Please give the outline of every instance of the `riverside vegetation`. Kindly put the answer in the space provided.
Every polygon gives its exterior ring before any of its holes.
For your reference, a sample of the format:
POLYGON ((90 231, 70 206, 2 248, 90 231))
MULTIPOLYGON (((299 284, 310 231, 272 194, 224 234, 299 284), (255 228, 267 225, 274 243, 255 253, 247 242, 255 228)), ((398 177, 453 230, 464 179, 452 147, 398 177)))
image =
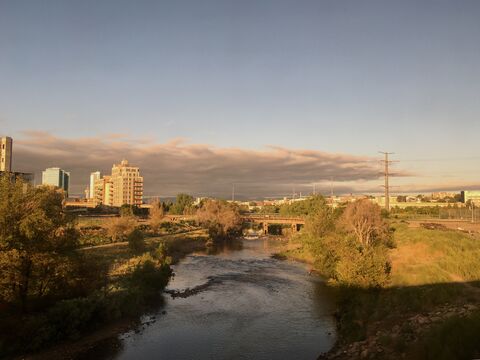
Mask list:
POLYGON ((375 359, 471 359, 480 356, 480 311, 478 306, 480 298, 480 236, 453 230, 433 230, 408 227, 408 223, 392 219, 376 205, 367 200, 348 204, 345 208, 329 209, 321 196, 305 202, 301 207, 288 205, 282 209, 283 213, 297 214, 308 213, 305 229, 291 240, 290 249, 283 255, 312 263, 315 270, 328 279, 328 284, 337 290, 338 302, 337 319, 339 336, 336 346, 321 358, 334 359, 352 359, 356 358, 375 359))
MULTIPOLYGON (((196 208, 191 197, 181 193, 176 204, 154 203, 149 218, 142 221, 134 215, 139 211, 126 206, 120 210, 121 216, 102 220, 75 219, 62 208, 63 195, 49 188, 31 188, 19 181, 13 185, 7 178, 0 178, 0 351, 0 358, 35 352, 59 342, 75 340, 106 324, 127 318, 136 318, 153 306, 161 304, 161 292, 171 276, 170 264, 190 252, 203 249, 214 241, 237 236, 242 227, 237 206, 222 201, 205 201, 196 208), (164 220, 165 212, 190 214, 197 212, 200 226, 187 222, 171 223, 164 220)), ((358 201, 336 209, 330 209, 320 195, 274 210, 282 214, 307 217, 305 228, 290 239, 289 250, 282 255, 310 262, 338 293, 338 343, 325 357, 332 359, 362 358, 383 359, 469 359, 479 356, 480 314, 478 306, 480 295, 479 235, 450 230, 410 228, 406 222, 381 211, 379 207, 367 201, 358 201)))
MULTIPOLYGON (((0 177, 0 358, 36 352, 60 342, 77 340, 94 330, 116 321, 137 318, 151 307, 162 303, 161 294, 172 273, 170 265, 189 252, 204 249, 210 238, 208 232, 194 224, 185 222, 171 223, 163 221, 164 205, 156 202, 148 220, 140 222, 130 207, 121 208, 121 216, 94 222, 77 219, 63 209, 63 194, 47 187, 33 188, 19 181, 13 183, 6 177, 0 177)), ((233 234, 238 228, 238 220, 232 220, 231 216, 238 213, 224 202, 211 202, 208 209, 202 211, 206 227, 217 235, 233 234), (230 219, 228 223, 223 222, 223 218, 230 219)), ((192 211, 190 197, 182 195, 182 201, 174 207, 174 211, 192 211)))

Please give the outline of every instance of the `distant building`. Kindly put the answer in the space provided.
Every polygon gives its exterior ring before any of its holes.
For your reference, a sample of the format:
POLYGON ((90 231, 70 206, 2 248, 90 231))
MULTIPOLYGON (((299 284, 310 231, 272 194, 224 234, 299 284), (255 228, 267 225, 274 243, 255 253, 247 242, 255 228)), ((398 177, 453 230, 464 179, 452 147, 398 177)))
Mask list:
POLYGON ((103 204, 103 205, 119 207, 125 204, 139 206, 143 204, 143 177, 140 176, 140 172, 138 167, 130 166, 127 160, 123 160, 120 164, 114 164, 112 168, 112 172, 111 176, 106 176, 96 179, 93 186, 93 196, 95 204, 98 205, 103 204))
POLYGON ((113 188, 113 198, 112 205, 119 207, 125 204, 140 206, 143 202, 143 177, 140 176, 140 172, 138 167, 130 166, 127 160, 123 160, 119 165, 113 165, 112 170, 111 181, 113 188))
POLYGON ((91 199, 95 198, 95 182, 101 178, 101 174, 100 171, 95 171, 97 172, 92 172, 90 175, 89 195, 90 200, 91 199))
POLYGON ((463 191, 462 194, 464 196, 462 196, 465 203, 469 201, 470 201, 477 206, 480 206, 480 190, 470 190, 468 191, 463 191))
POLYGON ((449 192, 435 192, 431 194, 431 198, 435 200, 447 198, 454 198, 459 193, 449 192))
POLYGON ((0 171, 7 172, 11 172, 12 170, 12 153, 13 141, 11 137, 3 137, 1 138, 0 139, 0 171))
POLYGON ((34 184, 34 173, 16 172, 12 171, 13 142, 12 137, 0 137, 0 175, 8 174, 6 175, 9 176, 11 181, 16 181, 22 179, 25 183, 29 183, 30 185, 34 184))
POLYGON ((49 185, 64 190, 68 197, 69 189, 70 177, 70 173, 63 170, 57 167, 48 168, 42 172, 42 185, 49 185))
POLYGON ((97 206, 101 204, 109 206, 113 206, 113 188, 111 180, 111 176, 105 176, 96 180, 94 184, 94 201, 97 206))

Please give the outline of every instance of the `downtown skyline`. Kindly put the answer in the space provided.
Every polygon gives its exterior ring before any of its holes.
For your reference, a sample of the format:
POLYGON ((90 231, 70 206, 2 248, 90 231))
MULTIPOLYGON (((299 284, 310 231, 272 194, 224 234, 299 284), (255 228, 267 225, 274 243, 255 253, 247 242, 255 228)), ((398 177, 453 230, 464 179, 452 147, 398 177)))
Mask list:
POLYGON ((72 171, 72 194, 82 194, 91 171, 105 171, 122 157, 135 162, 145 173, 145 195, 171 196, 180 191, 197 194, 228 197, 235 182, 238 196, 279 196, 310 191, 314 182, 318 191, 329 193, 332 177, 335 192, 383 192, 379 151, 393 151, 392 159, 401 161, 391 168, 399 175, 391 179, 392 193, 480 188, 480 164, 476 143, 480 125, 480 42, 480 3, 473 1, 406 1, 401 3, 338 1, 245 1, 169 2, 139 1, 134 5, 128 2, 0 1, 0 135, 14 137, 14 168, 19 171, 38 171, 55 165, 72 171))

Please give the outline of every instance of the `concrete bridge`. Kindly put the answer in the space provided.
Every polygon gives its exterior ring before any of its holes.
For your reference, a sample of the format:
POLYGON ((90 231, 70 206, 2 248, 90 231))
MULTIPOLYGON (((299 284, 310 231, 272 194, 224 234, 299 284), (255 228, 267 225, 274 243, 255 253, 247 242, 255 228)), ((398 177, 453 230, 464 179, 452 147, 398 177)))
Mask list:
MULTIPOLYGON (((241 216, 242 220, 247 223, 255 223, 263 225, 263 230, 264 234, 268 234, 269 225, 274 224, 287 224, 291 225, 292 231, 297 232, 300 226, 305 224, 305 219, 301 217, 289 216, 283 216, 276 214, 245 214, 241 216)), ((167 215, 164 217, 173 222, 177 221, 181 221, 196 220, 196 215, 167 215)))
POLYGON ((247 214, 242 216, 243 221, 249 223, 257 223, 263 225, 263 233, 268 235, 268 229, 270 224, 290 224, 293 232, 297 232, 299 230, 299 226, 305 224, 305 219, 300 217, 290 216, 283 216, 276 214, 271 215, 267 214, 266 215, 258 214, 247 214))

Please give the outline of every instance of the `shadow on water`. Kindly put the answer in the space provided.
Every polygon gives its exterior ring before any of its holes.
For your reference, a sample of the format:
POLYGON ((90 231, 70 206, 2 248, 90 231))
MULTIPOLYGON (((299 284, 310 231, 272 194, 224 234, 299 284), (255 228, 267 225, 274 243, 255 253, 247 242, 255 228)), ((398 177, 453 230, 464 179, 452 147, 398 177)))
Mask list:
POLYGON ((123 347, 123 341, 117 336, 114 336, 98 341, 94 346, 87 349, 81 351, 75 355, 74 360, 89 360, 94 359, 109 360, 113 359, 122 351, 123 347))
POLYGON ((235 251, 241 251, 243 248, 243 243, 242 239, 234 238, 231 239, 228 239, 217 242, 215 242, 212 246, 206 247, 208 248, 204 251, 208 255, 217 255, 223 253, 227 253, 235 251))

